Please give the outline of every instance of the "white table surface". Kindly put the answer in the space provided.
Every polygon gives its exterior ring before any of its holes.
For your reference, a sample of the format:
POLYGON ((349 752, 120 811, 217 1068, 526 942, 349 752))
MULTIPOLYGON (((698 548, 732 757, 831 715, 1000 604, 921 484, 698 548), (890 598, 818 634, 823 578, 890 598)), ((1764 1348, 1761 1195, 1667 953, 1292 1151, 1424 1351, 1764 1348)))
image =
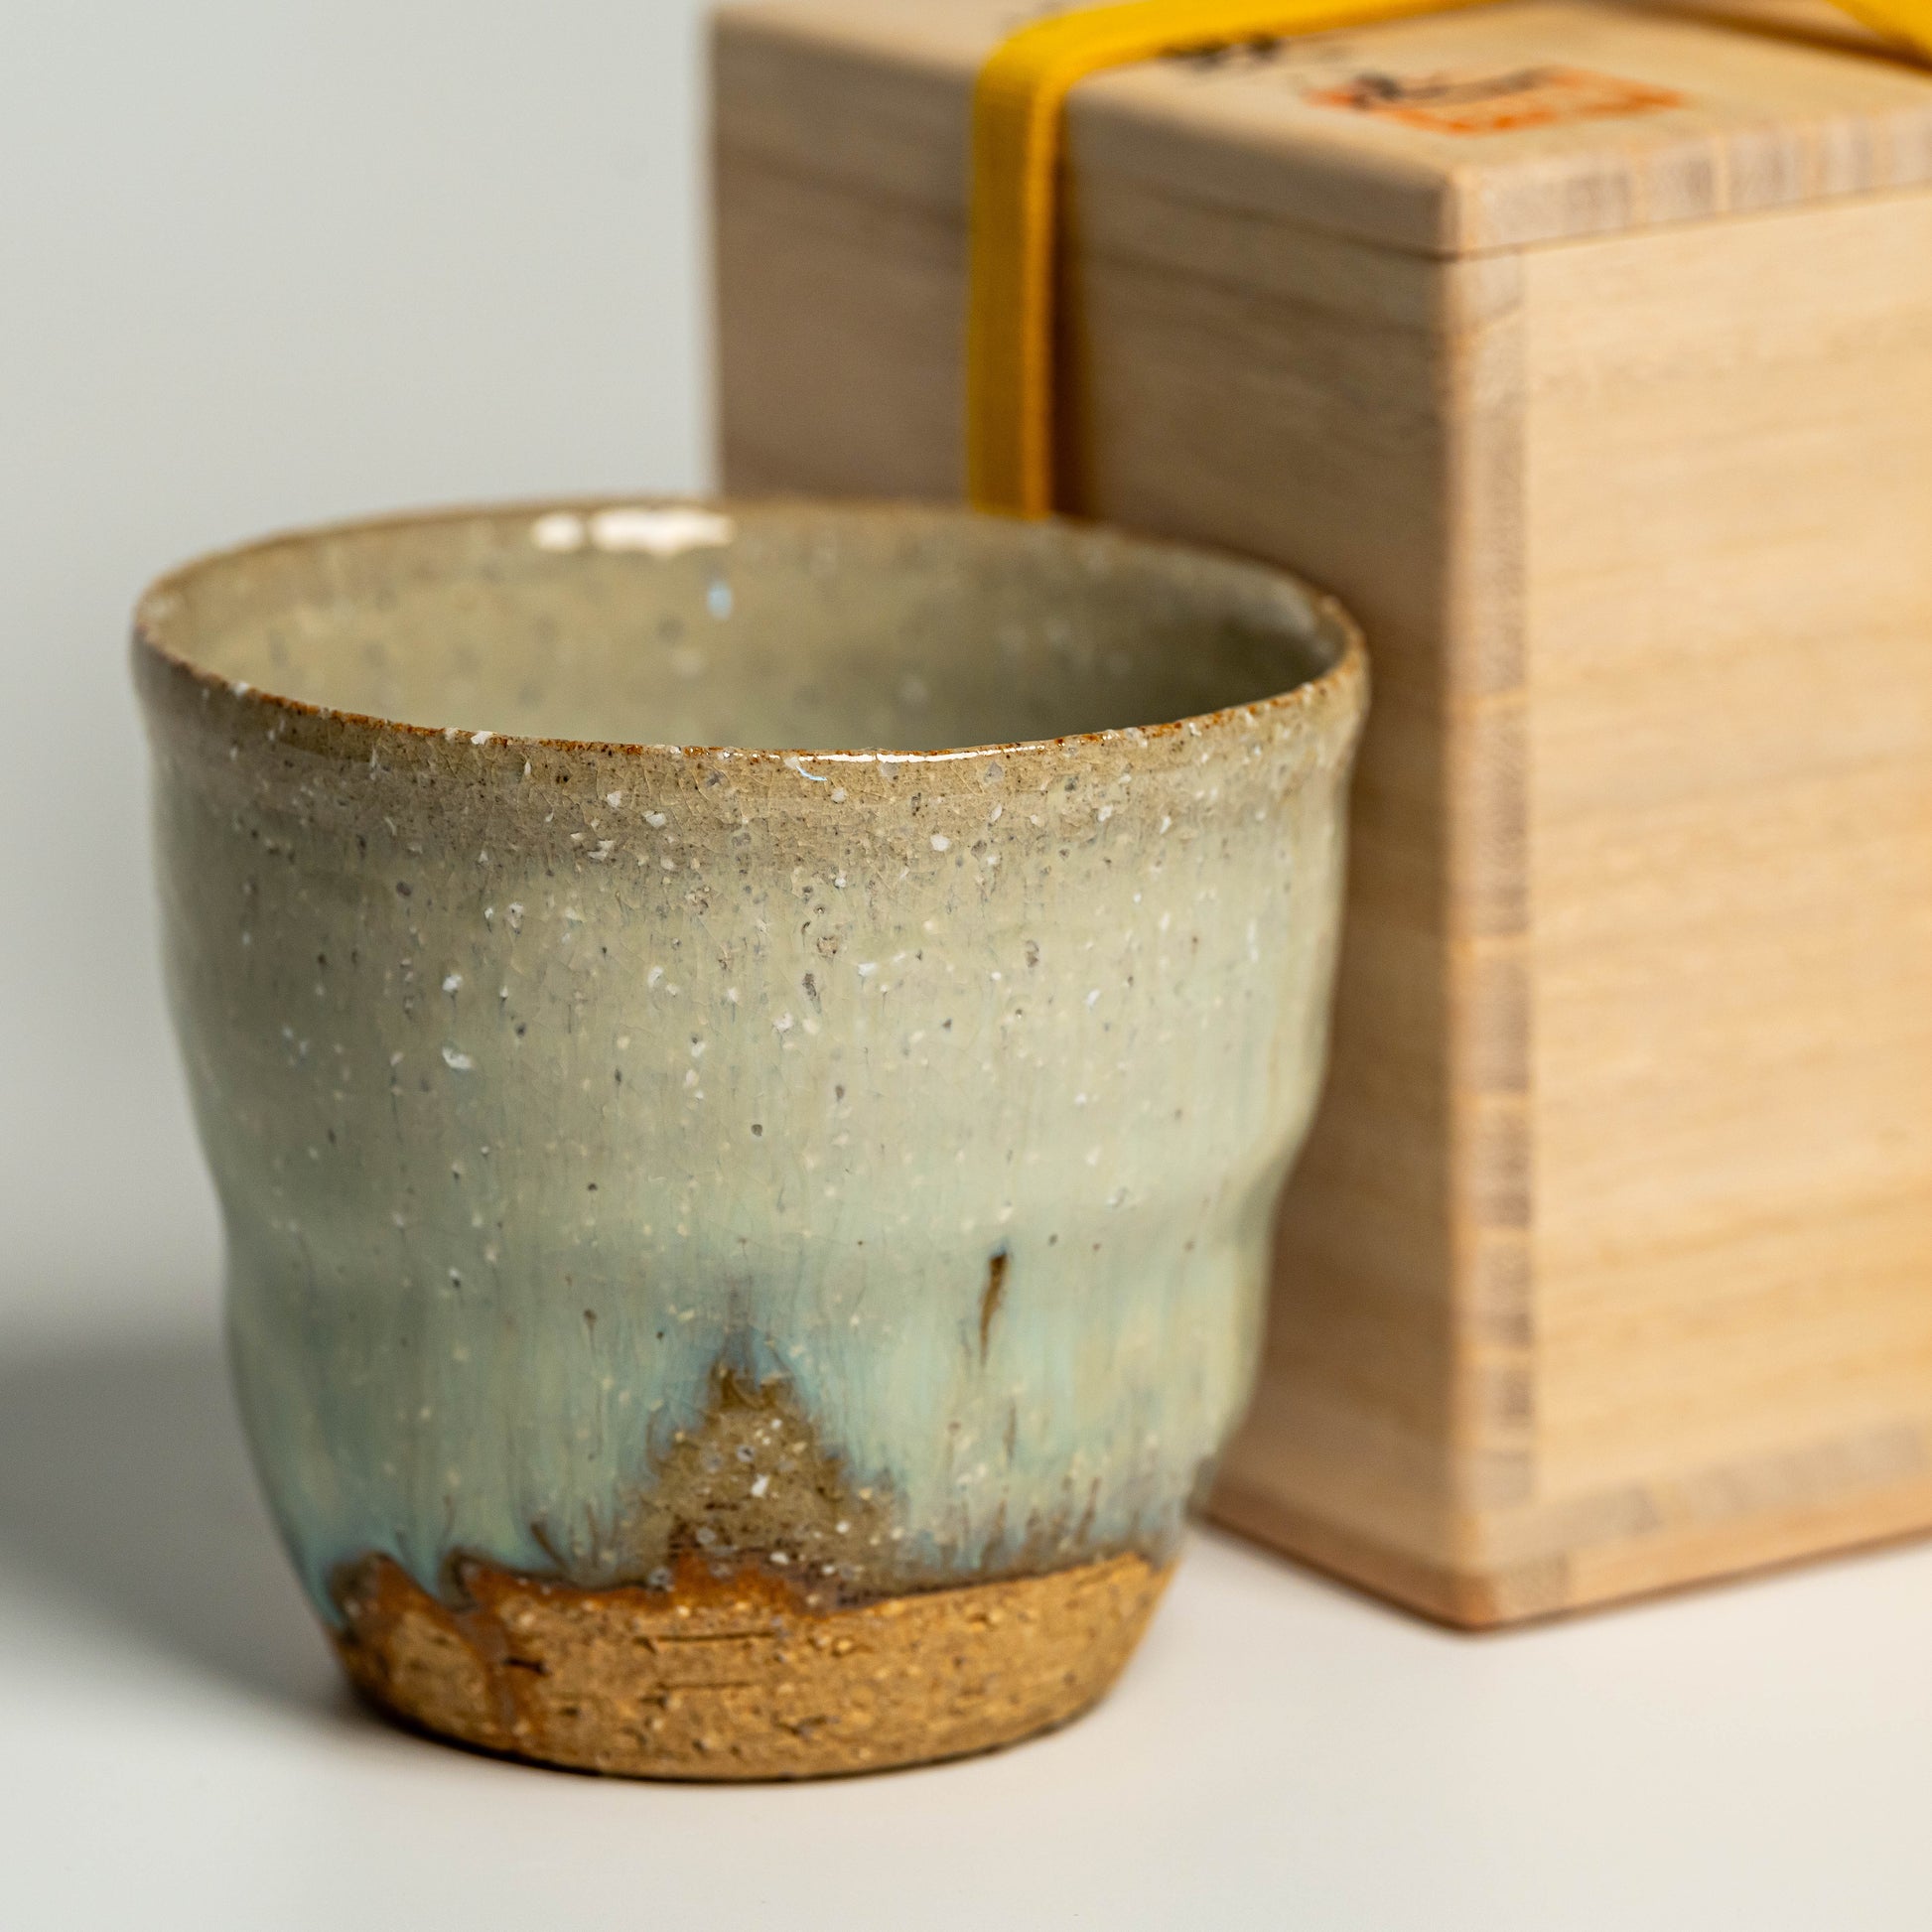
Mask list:
POLYGON ((635 1785, 528 1769, 418 1740, 371 1718, 343 1691, 256 1501, 231 1416, 211 1305, 184 1283, 174 1320, 73 1321, 45 1307, 0 1339, 0 1924, 19 1932, 133 1925, 149 1932, 341 1932, 344 1926, 485 1932, 535 1927, 830 1928, 1214 1927, 1412 1929, 1921 1932, 1932 1923, 1932 1548, 1892 1551, 1554 1626, 1474 1639, 1440 1632, 1217 1535, 1200 1534, 1141 1654, 1110 1701, 1069 1730, 1002 1754, 927 1770, 810 1786, 715 1788, 635 1785))

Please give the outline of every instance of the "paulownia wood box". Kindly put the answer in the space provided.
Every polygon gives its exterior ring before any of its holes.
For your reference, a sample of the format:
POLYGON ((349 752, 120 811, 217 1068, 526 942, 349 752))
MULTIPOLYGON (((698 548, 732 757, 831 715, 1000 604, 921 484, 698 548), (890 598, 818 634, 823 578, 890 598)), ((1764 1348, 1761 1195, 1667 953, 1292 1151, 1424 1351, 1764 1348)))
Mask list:
MULTIPOLYGON (((1355 793, 1351 902, 1328 1096, 1288 1197, 1264 1382, 1214 1502, 1221 1519, 1440 1618, 1477 1625, 1537 1615, 1932 1526, 1932 72, 1857 52, 1861 30, 1786 7, 1777 36, 1630 10, 1564 4, 1496 8, 1116 73, 1078 87, 1069 116, 1066 447, 1077 510, 1278 559, 1341 594, 1370 633, 1377 704, 1355 793)), ((1023 14, 1008 0, 796 0, 727 9, 715 41, 724 465, 731 489, 959 493, 969 94, 976 63, 1023 14)))

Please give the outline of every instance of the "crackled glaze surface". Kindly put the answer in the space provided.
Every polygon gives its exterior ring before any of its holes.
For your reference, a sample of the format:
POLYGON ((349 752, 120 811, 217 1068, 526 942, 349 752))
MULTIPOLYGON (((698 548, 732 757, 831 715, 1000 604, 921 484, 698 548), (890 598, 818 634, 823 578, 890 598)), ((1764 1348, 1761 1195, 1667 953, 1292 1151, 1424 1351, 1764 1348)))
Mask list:
POLYGON ((904 509, 577 504, 404 520, 276 541, 189 567, 143 601, 135 656, 152 735, 169 985, 229 1240, 231 1335, 246 1421, 279 1520, 319 1610, 385 1683, 352 1613, 373 1574, 458 1611, 490 1586, 677 1601, 682 1577, 777 1591, 807 1620, 923 1592, 1170 1561, 1184 1512, 1244 1402, 1254 1359, 1270 1210, 1317 1088, 1337 912, 1343 787, 1364 697, 1361 655, 1339 614, 1277 573, 1094 532, 904 509))

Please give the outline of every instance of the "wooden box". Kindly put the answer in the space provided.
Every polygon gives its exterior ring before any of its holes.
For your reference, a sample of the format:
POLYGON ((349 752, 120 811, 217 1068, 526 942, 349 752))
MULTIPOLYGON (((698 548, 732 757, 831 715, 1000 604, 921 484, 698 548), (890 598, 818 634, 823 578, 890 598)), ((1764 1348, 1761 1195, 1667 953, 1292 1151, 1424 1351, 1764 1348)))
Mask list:
MULTIPOLYGON (((1355 796, 1351 905, 1328 1097, 1287 1199, 1266 1371, 1214 1504, 1221 1519, 1432 1615, 1474 1626, 1538 1615, 1932 1526, 1932 72, 1859 48, 1860 30, 1785 7, 1773 33, 1606 6, 1494 8, 1121 71, 1080 85, 1069 108, 1065 454, 1080 511, 1279 559, 1342 595, 1371 636, 1377 699, 1355 796)), ((958 493, 969 91, 978 61, 1020 15, 1010 0, 794 0, 725 10, 715 41, 723 451, 731 489, 958 493)))

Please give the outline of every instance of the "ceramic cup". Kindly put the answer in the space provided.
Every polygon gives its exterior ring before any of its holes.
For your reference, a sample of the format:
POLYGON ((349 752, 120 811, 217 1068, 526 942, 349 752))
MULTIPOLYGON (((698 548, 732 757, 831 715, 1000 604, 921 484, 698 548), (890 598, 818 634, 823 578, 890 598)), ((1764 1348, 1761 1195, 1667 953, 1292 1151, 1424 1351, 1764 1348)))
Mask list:
POLYGON ((353 1682, 420 1726, 489 1749, 599 1771, 711 1779, 843 1772, 982 1750, 1064 1721, 1098 1698, 1126 1662, 1169 1576, 1185 1514, 1245 1402, 1255 1361, 1272 1207, 1317 1091, 1338 914, 1345 779, 1366 697, 1362 648, 1338 608, 1277 571, 1088 529, 882 506, 580 503, 408 517, 280 538, 192 564, 140 604, 134 657, 152 741, 167 979, 228 1240, 230 1342, 248 1436, 284 1537, 353 1682))

